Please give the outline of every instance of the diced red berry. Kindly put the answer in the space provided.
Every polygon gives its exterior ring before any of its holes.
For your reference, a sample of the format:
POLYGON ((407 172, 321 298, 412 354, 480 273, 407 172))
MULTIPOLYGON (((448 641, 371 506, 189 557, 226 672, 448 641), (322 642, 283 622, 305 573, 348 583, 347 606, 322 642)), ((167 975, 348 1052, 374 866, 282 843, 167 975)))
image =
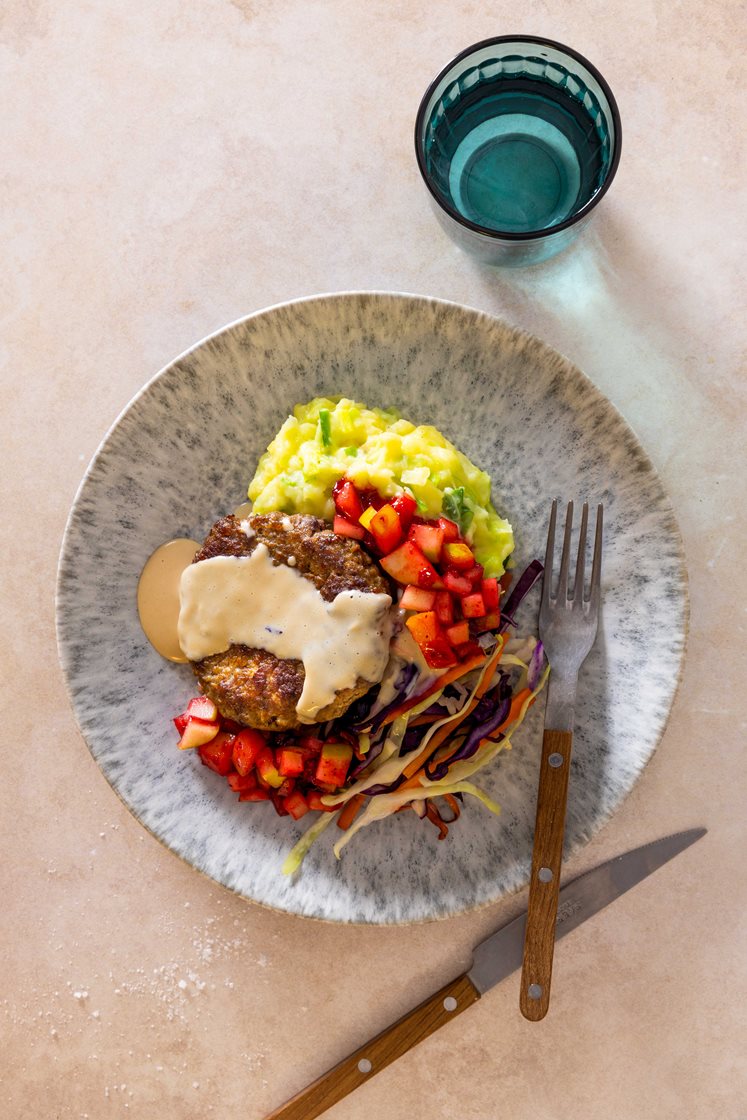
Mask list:
POLYGON ((461 604, 464 617, 470 619, 475 619, 484 617, 486 613, 485 606, 482 596, 479 592, 475 592, 462 597, 461 604))
POLYGON ((254 729, 246 728, 236 735, 233 745, 233 764, 239 774, 246 777, 254 768, 261 751, 267 749, 266 742, 263 736, 254 729))
POLYGON ((417 587, 413 585, 408 585, 405 589, 399 604, 403 610, 428 611, 433 609, 436 597, 440 593, 417 587))
POLYGON ((443 577, 443 582, 446 589, 453 594, 461 597, 470 594, 472 590, 472 586, 470 581, 455 571, 447 570, 443 577))
POLYGON ((319 757, 315 773, 315 782, 319 785, 334 788, 338 788, 343 785, 353 756, 352 747, 346 743, 334 743, 326 742, 323 747, 319 757))
POLYGON ((469 623, 465 620, 451 626, 446 629, 446 635, 449 641, 453 646, 458 647, 470 641, 470 636, 469 623))
POLYGON ((444 534, 437 522, 428 524, 412 524, 408 536, 421 550, 428 560, 435 564, 439 561, 444 541, 444 534))
POLYGON ((333 529, 338 536, 342 536, 358 540, 363 540, 365 536, 365 530, 360 524, 351 522, 346 518, 338 514, 334 516, 333 529))
POLYGON ((391 499, 391 504, 397 512, 399 516, 402 530, 405 534, 409 529, 414 515, 417 509, 417 502, 408 492, 403 491, 391 499))
POLYGON ((454 602, 449 590, 436 591, 435 606, 435 612, 439 622, 446 627, 453 624, 455 616, 454 609, 454 602))
POLYGON ((199 696, 191 699, 186 710, 185 715, 212 722, 218 720, 218 713, 216 705, 212 700, 205 696, 199 696))
POLYGON ((253 802, 266 801, 270 799, 270 794, 265 788, 257 788, 240 792, 238 800, 241 802, 253 802))
POLYGON ((444 517, 440 517, 437 523, 442 530, 444 535, 444 542, 450 542, 458 540, 459 536, 459 528, 457 524, 451 520, 444 517))
POLYGON ((280 774, 285 777, 297 777, 303 773, 304 765, 304 757, 302 752, 288 748, 280 748, 276 750, 276 762, 277 768, 280 774))
POLYGON ((335 483, 332 493, 334 505, 338 513, 352 522, 357 522, 364 509, 364 505, 354 484, 348 479, 342 478, 335 483))
POLYGON ((243 792, 257 788, 257 781, 254 774, 250 774, 243 776, 237 773, 232 773, 227 774, 227 780, 230 787, 234 792, 243 792))
POLYGON ((309 805, 305 797, 300 791, 296 789, 285 797, 284 802, 284 808, 295 820, 299 819, 309 811, 309 805))
POLYGON ((482 579, 482 589, 483 600, 488 611, 497 610, 499 606, 500 596, 500 590, 498 580, 494 577, 482 579))
POLYGON ((232 756, 234 736, 227 732, 219 732, 211 741, 199 747, 198 752, 203 764, 220 775, 225 776, 229 774, 233 768, 232 756))
POLYGON ((407 540, 392 552, 382 558, 380 562, 383 569, 396 581, 405 585, 412 584, 427 588, 438 588, 442 586, 439 575, 414 542, 407 540))

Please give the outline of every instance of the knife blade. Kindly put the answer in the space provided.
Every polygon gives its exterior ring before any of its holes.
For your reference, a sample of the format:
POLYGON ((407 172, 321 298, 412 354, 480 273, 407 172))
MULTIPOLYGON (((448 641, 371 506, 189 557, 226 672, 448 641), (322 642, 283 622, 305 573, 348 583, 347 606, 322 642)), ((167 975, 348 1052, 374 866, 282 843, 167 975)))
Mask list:
MULTIPOLYGON (((267 1116, 265 1120, 313 1120, 388 1065, 477 1001, 484 993, 521 967, 526 917, 524 913, 480 942, 474 951, 472 967, 354 1052, 290 1100, 267 1116)), ((579 876, 561 889, 556 922, 556 941, 562 938, 705 835, 706 828, 697 828, 664 837, 614 858, 579 876)))

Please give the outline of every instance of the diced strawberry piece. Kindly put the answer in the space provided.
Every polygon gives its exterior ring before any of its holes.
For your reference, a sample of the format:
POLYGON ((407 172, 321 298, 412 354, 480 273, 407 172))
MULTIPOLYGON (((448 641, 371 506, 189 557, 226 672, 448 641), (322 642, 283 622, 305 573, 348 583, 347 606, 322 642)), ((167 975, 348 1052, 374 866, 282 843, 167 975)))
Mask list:
POLYGON ((477 591, 481 590, 482 581, 484 573, 484 569, 482 565, 476 564, 470 569, 464 571, 464 577, 470 581, 473 590, 477 591))
POLYGON ((316 755, 319 754, 324 744, 324 740, 311 736, 303 736, 297 740, 298 747, 305 753, 316 755))
POLYGON ((276 762, 277 768, 280 774, 285 777, 296 777, 303 773, 304 765, 304 757, 302 752, 287 748, 280 748, 276 750, 276 762))
POLYGON ((417 509, 417 502, 408 492, 402 491, 390 500, 390 503, 398 513, 403 532, 406 533, 409 529, 414 515, 417 509))
POLYGON ((429 611, 433 609, 438 592, 431 591, 408 584, 398 605, 404 610, 425 611, 429 611))
POLYGON ((173 718, 173 722, 180 736, 182 735, 186 727, 188 720, 188 716, 183 713, 173 718))
POLYGON ((299 790, 295 790, 287 795, 284 800, 284 807, 289 814, 296 820, 304 816, 309 810, 309 806, 303 794, 299 790))
POLYGON ((265 738, 256 730, 248 728, 241 731, 235 738, 233 748, 233 764, 239 774, 243 776, 248 774, 254 769, 260 752, 266 748, 265 738))
POLYGON ((211 722, 199 719, 193 716, 188 716, 185 727, 178 744, 179 749, 188 749, 199 747, 213 739, 219 733, 219 725, 217 721, 211 722))
POLYGON ((335 812, 337 807, 324 805, 321 799, 324 794, 317 790, 311 789, 306 794, 306 800, 309 809, 316 811, 335 812))
POLYGON ((418 645, 428 665, 435 668, 441 668, 456 663, 456 659, 434 611, 417 613, 409 617, 406 621, 407 626, 418 645))
POLYGON ((216 705, 212 700, 205 696, 199 696, 190 700, 185 713, 188 716, 192 716, 199 719, 212 722, 218 720, 218 713, 216 705))
POLYGON ((238 800, 241 802, 253 802, 266 801, 270 799, 270 794, 265 788, 257 788, 240 792, 238 800))
POLYGON ((444 574, 443 581, 445 588, 450 592, 460 597, 471 593, 472 586, 469 580, 464 576, 454 571, 449 570, 444 574))
POLYGON ((478 642, 471 640, 455 648, 460 661, 466 661, 471 660, 475 657, 483 654, 483 651, 478 642))
POLYGON ((315 772, 315 781, 317 785, 338 788, 343 785, 353 756, 352 747, 346 743, 332 743, 326 742, 322 749, 315 772))
POLYGON ((458 647, 467 643, 470 639, 469 623, 465 620, 451 626, 446 629, 446 635, 449 641, 453 646, 458 647))
POLYGON ((221 730, 229 731, 233 733, 237 733, 243 730, 243 726, 235 721, 230 719, 223 718, 221 721, 221 730))
POLYGON ((335 483, 332 493, 334 504, 338 513, 352 522, 357 522, 364 509, 364 505, 354 483, 348 479, 342 478, 335 483))
POLYGON ((198 752, 203 764, 215 772, 223 776, 229 775, 233 767, 232 755, 234 736, 227 732, 218 732, 213 739, 199 747, 198 752))
POLYGON ((272 751, 264 742, 262 747, 257 754, 256 763, 257 773, 262 783, 274 789, 279 788, 283 783, 283 777, 278 771, 275 763, 275 759, 272 751))
POLYGON ((424 658, 431 668, 447 668, 457 663, 457 656, 445 636, 436 641, 425 646, 422 650, 424 658))
POLYGON ((295 778, 285 777, 281 785, 276 789, 277 796, 284 798, 293 792, 296 784, 295 778))
POLYGON ((243 776, 237 773, 232 773, 227 774, 227 780, 230 787, 234 792, 243 792, 257 788, 257 781, 254 774, 250 774, 243 776))
POLYGON ((435 608, 435 612, 439 622, 446 627, 454 623, 454 603, 451 595, 449 591, 436 591, 435 608))
POLYGON ((498 580, 494 577, 483 579, 481 589, 484 603, 488 611, 498 610, 500 597, 500 590, 498 580))
POLYGON ((272 802, 278 816, 284 816, 289 815, 284 803, 285 802, 285 798, 279 795, 278 791, 274 790, 270 790, 270 799, 272 802))
POLYGON ((398 513, 391 504, 387 503, 376 512, 368 527, 376 542, 377 547, 381 553, 385 555, 393 551, 402 541, 403 533, 398 513))
POLYGON ((496 630, 500 624, 500 612, 496 611, 491 611, 486 614, 486 616, 477 622, 477 633, 483 633, 489 631, 496 630))
POLYGON ((433 563, 437 563, 440 557, 444 541, 443 529, 436 522, 426 524, 412 524, 408 536, 410 540, 414 541, 428 559, 433 563))
POLYGON ((359 524, 355 524, 340 515, 336 514, 333 523, 333 530, 337 535, 347 537, 358 540, 362 540, 365 536, 365 529, 359 524))
POLYGON ((465 618, 483 618, 486 614, 485 605, 482 596, 479 592, 475 592, 462 597, 461 602, 462 611, 465 618))
POLYGON ((369 487, 362 489, 356 489, 364 508, 372 507, 377 510, 388 501, 373 487, 369 487))
POLYGON ((440 517, 437 523, 443 531, 444 537, 444 542, 450 542, 457 541, 460 537, 458 524, 444 517, 440 517))
POLYGON ((393 579, 404 585, 413 584, 419 587, 438 589, 442 586, 439 575, 421 551, 414 542, 407 540, 396 549, 380 561, 382 567, 393 579))
POLYGON ((450 567, 462 571, 466 571, 474 567, 475 563, 474 554, 467 544, 462 541, 446 542, 443 547, 443 562, 450 567))

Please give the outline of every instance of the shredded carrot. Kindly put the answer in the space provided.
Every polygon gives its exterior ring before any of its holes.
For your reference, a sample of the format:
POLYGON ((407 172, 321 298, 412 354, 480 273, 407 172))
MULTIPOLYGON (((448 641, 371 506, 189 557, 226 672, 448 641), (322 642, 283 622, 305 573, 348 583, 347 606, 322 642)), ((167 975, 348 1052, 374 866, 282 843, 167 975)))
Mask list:
POLYGON ((483 656, 479 655, 462 662, 445 672, 435 681, 433 685, 416 696, 410 698, 388 713, 382 722, 381 726, 385 726, 449 684, 484 664, 485 660, 483 656))
MULTIPOLYGON (((492 731, 490 735, 481 741, 481 746, 487 742, 493 741, 503 730, 517 719, 523 706, 531 695, 531 690, 524 688, 513 698, 508 715, 504 722, 492 731)), ((530 707, 534 703, 536 698, 532 698, 527 706, 530 707)))
POLYGON ((461 813, 461 807, 457 799, 451 794, 443 794, 444 798, 454 813, 455 815, 455 819, 458 819, 461 813))
POLYGON ((408 729, 423 726, 429 725, 443 718, 448 714, 446 708, 428 715, 424 714, 412 720, 408 724, 408 729))
POLYGON ((436 809, 428 800, 426 803, 426 816, 439 830, 438 840, 443 840, 448 834, 448 827, 441 818, 436 809))
POLYGON ((345 803, 337 819, 337 827, 345 831, 349 828, 363 803, 364 799, 363 794, 356 794, 345 803))

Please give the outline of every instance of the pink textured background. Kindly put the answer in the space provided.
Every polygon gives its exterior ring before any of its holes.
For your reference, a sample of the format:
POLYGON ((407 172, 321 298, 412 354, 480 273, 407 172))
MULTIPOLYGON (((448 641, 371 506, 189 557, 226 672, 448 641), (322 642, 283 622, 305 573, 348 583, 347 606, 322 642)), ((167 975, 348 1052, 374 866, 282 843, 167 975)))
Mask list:
POLYGON ((124 810, 93 763, 75 727, 57 664, 53 616, 54 581, 61 531, 83 470, 109 424, 147 377, 196 340, 242 314, 282 300, 323 291, 373 288, 419 292, 478 306, 540 336, 583 368, 631 422, 662 475, 683 530, 691 579, 692 625, 684 679, 663 743, 625 806, 568 870, 579 870, 664 833, 702 823, 711 831, 697 846, 572 936, 558 950, 551 1015, 537 1026, 519 1016, 516 977, 329 1113, 336 1120, 488 1120, 492 1119, 745 1120, 745 1089, 745 730, 744 267, 739 242, 745 223, 744 15, 737 4, 588 3, 454 4, 281 0, 116 3, 112 0, 8 0, 0 14, 0 234, 2 249, 0 364, 3 408, 3 756, 0 883, 0 1115, 12 1120, 259 1118, 468 964, 471 945, 520 909, 522 897, 453 921, 389 930, 313 925, 251 906, 210 883, 165 851, 124 810), (599 66, 616 92, 623 119, 624 147, 618 178, 583 241, 565 255, 531 272, 493 272, 464 257, 437 228, 416 169, 410 137, 417 103, 430 77, 458 50, 479 38, 512 32, 541 34, 572 44, 599 66))

